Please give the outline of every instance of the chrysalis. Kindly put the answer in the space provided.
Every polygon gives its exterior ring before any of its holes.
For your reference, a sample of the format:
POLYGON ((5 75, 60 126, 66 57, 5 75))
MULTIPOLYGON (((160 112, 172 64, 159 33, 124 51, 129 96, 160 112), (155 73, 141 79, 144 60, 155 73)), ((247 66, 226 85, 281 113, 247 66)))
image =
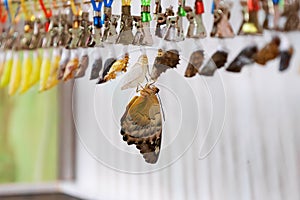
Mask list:
POLYGON ((97 49, 93 52, 94 56, 93 56, 95 60, 94 61, 92 65, 91 75, 90 76, 90 80, 93 80, 98 78, 99 76, 99 72, 101 71, 102 67, 102 58, 100 52, 99 54, 100 50, 98 49, 97 49))
POLYGON ((144 54, 140 56, 137 63, 135 63, 125 75, 123 80, 123 84, 121 88, 123 90, 130 88, 136 88, 139 84, 143 83, 146 77, 146 73, 148 72, 148 58, 146 54, 144 54))
POLYGON ((294 51, 293 47, 291 47, 287 50, 281 51, 280 54, 280 65, 279 69, 280 71, 284 71, 284 70, 288 69, 289 65, 290 65, 290 61, 293 55, 294 51))
POLYGON ((282 71, 283 71, 289 68, 291 58, 292 58, 294 52, 294 48, 291 46, 290 42, 287 37, 283 35, 281 38, 280 51, 280 63, 279 70, 282 71))
POLYGON ((5 52, 4 51, 0 51, 0 79, 1 81, 1 77, 2 75, 4 70, 5 58, 5 52))
POLYGON ((31 53, 27 50, 25 50, 23 56, 23 60, 22 69, 23 67, 22 73, 21 88, 20 92, 23 93, 27 91, 31 86, 30 80, 32 75, 32 71, 33 65, 32 59, 29 54, 31 53))
POLYGON ((63 81, 67 81, 74 78, 76 70, 78 69, 79 61, 77 49, 73 49, 75 50, 71 50, 71 57, 68 63, 67 63, 65 71, 63 77, 63 81))
POLYGON ((259 51, 258 52, 254 57, 256 63, 263 65, 264 65, 269 61, 275 59, 280 53, 279 47, 280 45, 280 39, 279 37, 275 37, 259 51))
POLYGON ((143 156, 146 162, 152 164, 156 163, 158 159, 160 153, 162 136, 162 120, 159 100, 156 95, 159 91, 159 89, 153 85, 147 84, 140 92, 140 96, 135 96, 126 107, 126 110, 121 119, 121 134, 123 137, 123 139, 128 145, 135 144, 137 148, 143 156))
POLYGON ((30 85, 32 86, 36 84, 40 79, 40 75, 42 60, 40 54, 38 50, 34 50, 33 53, 33 61, 34 59, 32 73, 30 80, 30 85))
POLYGON ((71 54, 71 50, 67 49, 63 49, 62 55, 61 58, 59 65, 58 77, 57 78, 58 80, 62 80, 63 77, 66 69, 67 63, 69 62, 71 54))
POLYGON ((228 52, 227 52, 223 50, 219 50, 215 52, 209 60, 204 66, 201 70, 199 74, 201 75, 208 76, 213 76, 216 70, 224 66, 227 61, 228 56, 228 52))
POLYGON ((179 53, 176 49, 165 51, 159 48, 157 57, 155 59, 151 74, 150 75, 151 79, 155 81, 156 81, 161 74, 167 70, 172 68, 176 68, 179 63, 180 58, 179 57, 179 53))
POLYGON ((39 91, 43 91, 47 89, 47 84, 50 73, 51 63, 51 58, 50 49, 44 49, 42 65, 41 63, 40 81, 40 84, 39 91))
POLYGON ((196 50, 191 54, 189 62, 187 68, 185 72, 185 77, 192 77, 196 75, 199 71, 200 67, 201 67, 204 60, 204 51, 202 50, 196 50))
POLYGON ((9 51, 7 51, 4 65, 4 69, 3 74, 1 78, 0 86, 3 87, 7 86, 9 84, 11 75, 12 68, 13 62, 13 53, 10 49, 9 51))
POLYGON ((104 66, 102 70, 100 70, 99 75, 99 79, 97 83, 98 84, 104 83, 105 82, 104 78, 107 74, 112 66, 117 60, 114 58, 110 58, 106 60, 104 66))
POLYGON ((230 64, 226 70, 226 71, 235 72, 239 72, 241 71, 243 66, 248 65, 254 63, 254 59, 253 58, 256 53, 257 53, 258 49, 256 45, 252 45, 243 49, 238 55, 230 64))
POLYGON ((57 78, 59 70, 59 65, 61 57, 61 49, 57 48, 56 47, 53 51, 53 53, 50 72, 49 78, 47 84, 47 89, 50 89, 55 86, 59 83, 59 80, 57 78))
POLYGON ((127 70, 127 66, 129 61, 129 57, 128 53, 125 53, 124 58, 120 59, 113 63, 113 64, 109 70, 107 74, 104 78, 103 81, 106 82, 110 80, 115 79, 117 75, 117 73, 122 72, 126 72, 127 70))
POLYGON ((89 58, 88 54, 83 54, 81 57, 79 64, 78 69, 76 73, 75 78, 80 78, 85 76, 85 73, 88 67, 89 63, 89 58))
POLYGON ((9 88, 9 95, 11 96, 15 94, 19 88, 21 82, 22 70, 21 63, 21 59, 19 57, 19 52, 15 52, 13 58, 14 59, 13 62, 11 75, 10 79, 9 88))

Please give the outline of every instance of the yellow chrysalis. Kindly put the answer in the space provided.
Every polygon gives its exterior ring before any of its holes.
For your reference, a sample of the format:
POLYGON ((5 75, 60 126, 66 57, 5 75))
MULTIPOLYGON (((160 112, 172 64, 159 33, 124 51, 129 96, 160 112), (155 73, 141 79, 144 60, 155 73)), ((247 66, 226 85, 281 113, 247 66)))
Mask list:
POLYGON ((4 70, 5 58, 5 52, 1 51, 0 52, 0 79, 2 75, 4 70))
POLYGON ((58 75, 59 66, 61 58, 60 52, 61 53, 60 49, 54 49, 53 54, 53 56, 51 65, 50 74, 47 85, 47 89, 50 89, 55 86, 59 83, 59 80, 57 79, 58 75))
POLYGON ((47 84, 50 73, 51 64, 51 60, 50 51, 49 49, 45 49, 44 51, 42 65, 41 64, 40 79, 40 84, 39 91, 45 91, 47 88, 47 84))
POLYGON ((30 80, 30 86, 32 86, 36 84, 40 79, 40 75, 42 59, 40 53, 36 50, 34 50, 33 53, 33 62, 34 60, 33 64, 32 73, 30 80))
POLYGON ((15 52, 14 56, 13 57, 13 61, 11 74, 10 78, 9 87, 9 92, 8 92, 10 96, 14 95, 16 93, 20 86, 21 80, 22 71, 21 60, 20 56, 18 52, 15 52))
POLYGON ((13 55, 12 51, 8 51, 6 54, 6 57, 4 65, 4 69, 3 74, 1 78, 0 87, 4 87, 8 85, 9 83, 12 69, 13 61, 13 55))
POLYGON ((22 68, 23 68, 22 73, 21 88, 20 92, 23 93, 27 91, 31 86, 31 79, 32 65, 32 58, 30 56, 30 52, 28 51, 24 51, 24 54, 22 68))

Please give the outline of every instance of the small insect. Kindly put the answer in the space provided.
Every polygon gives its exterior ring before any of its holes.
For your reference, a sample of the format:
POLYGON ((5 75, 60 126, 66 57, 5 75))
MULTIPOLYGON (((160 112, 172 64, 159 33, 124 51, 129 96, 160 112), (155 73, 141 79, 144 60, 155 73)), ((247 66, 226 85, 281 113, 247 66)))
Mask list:
POLYGON ((135 63, 125 75, 123 80, 123 86, 120 88, 123 90, 130 88, 134 88, 138 86, 139 84, 143 83, 146 77, 146 73, 148 72, 148 59, 147 55, 144 54, 140 56, 137 63, 135 63))
POLYGON ((200 68, 203 63, 204 57, 204 51, 202 50, 198 50, 194 52, 193 52, 190 57, 190 60, 188 64, 187 68, 185 72, 185 77, 191 77, 195 76, 198 72, 200 68))
POLYGON ((264 65, 269 61, 274 59, 278 57, 280 53, 280 49, 279 48, 281 41, 279 37, 275 37, 259 51, 258 52, 255 56, 254 58, 256 63, 263 65, 264 65))
POLYGON ((108 80, 115 79, 117 75, 118 72, 126 72, 127 70, 127 66, 129 61, 129 57, 128 53, 126 53, 123 59, 118 60, 115 62, 114 63, 109 70, 107 74, 104 78, 104 82, 107 82, 108 80))
POLYGON ((256 53, 257 53, 258 49, 256 45, 252 45, 243 49, 237 56, 230 64, 226 70, 226 71, 235 72, 237 73, 241 71, 243 67, 243 66, 251 64, 255 63, 253 58, 256 53))
POLYGON ((121 119, 121 135, 123 136, 123 140, 129 145, 135 144, 137 148, 143 156, 146 162, 152 164, 156 163, 158 159, 160 153, 162 136, 162 121, 160 104, 158 98, 156 94, 160 91, 155 85, 147 84, 140 92, 140 96, 135 96, 130 102, 127 106, 124 114, 121 119))
POLYGON ((150 75, 151 79, 155 81, 156 80, 158 79, 161 74, 167 70, 172 68, 176 68, 179 63, 180 58, 179 57, 179 53, 176 49, 165 51, 159 48, 157 57, 155 59, 151 74, 150 75))
POLYGON ((216 70, 224 66, 227 61, 228 55, 229 54, 225 51, 223 50, 219 50, 215 52, 209 60, 204 66, 199 73, 200 75, 209 76, 213 76, 216 70))

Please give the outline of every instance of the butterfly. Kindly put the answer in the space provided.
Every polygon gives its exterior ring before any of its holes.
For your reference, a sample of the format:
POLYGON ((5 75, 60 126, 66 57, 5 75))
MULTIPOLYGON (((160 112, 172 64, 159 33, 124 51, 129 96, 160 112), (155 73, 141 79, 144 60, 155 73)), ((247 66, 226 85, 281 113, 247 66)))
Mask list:
POLYGON ((161 147, 162 133, 162 121, 160 105, 157 95, 156 94, 160 91, 155 85, 147 84, 140 92, 140 96, 134 96, 128 105, 127 104, 126 110, 121 119, 121 135, 123 136, 123 140, 129 145, 134 144, 143 156, 146 162, 151 164, 155 164, 159 157, 161 147))
POLYGON ((123 72, 121 71, 125 72, 127 71, 127 67, 129 60, 129 56, 127 52, 122 59, 118 60, 112 64, 112 65, 108 72, 105 76, 103 81, 106 82, 109 80, 117 78, 116 77, 118 72, 123 72))
POLYGON ((190 60, 188 64, 187 68, 185 72, 185 77, 191 77, 195 76, 198 72, 203 62, 204 58, 204 51, 202 50, 198 50, 194 52, 193 52, 190 57, 190 60))
POLYGON ((125 75, 123 80, 123 86, 120 88, 123 90, 130 88, 134 88, 138 86, 139 84, 143 83, 146 77, 146 73, 148 72, 148 59, 147 55, 144 54, 140 56, 137 63, 135 63, 125 75))
POLYGON ((172 68, 176 68, 179 63, 180 58, 179 57, 179 53, 176 49, 165 51, 159 48, 157 56, 155 59, 151 74, 150 75, 151 79, 155 81, 156 80, 157 80, 160 75, 167 70, 172 68))

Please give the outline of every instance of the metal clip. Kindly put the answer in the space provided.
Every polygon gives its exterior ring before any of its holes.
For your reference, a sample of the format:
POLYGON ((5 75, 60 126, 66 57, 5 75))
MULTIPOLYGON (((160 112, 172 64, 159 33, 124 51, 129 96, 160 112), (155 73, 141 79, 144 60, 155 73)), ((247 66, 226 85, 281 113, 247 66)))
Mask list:
POLYGON ((122 6, 121 26, 120 32, 118 37, 116 43, 120 43, 126 45, 132 44, 134 37, 132 32, 133 24, 133 18, 131 15, 131 6, 122 6))
POLYGON ((234 37, 234 33, 231 25, 229 22, 230 15, 230 11, 231 3, 226 2, 223 0, 219 1, 221 2, 216 2, 216 7, 214 11, 214 21, 213 28, 211 33, 211 37, 227 38, 234 37))

